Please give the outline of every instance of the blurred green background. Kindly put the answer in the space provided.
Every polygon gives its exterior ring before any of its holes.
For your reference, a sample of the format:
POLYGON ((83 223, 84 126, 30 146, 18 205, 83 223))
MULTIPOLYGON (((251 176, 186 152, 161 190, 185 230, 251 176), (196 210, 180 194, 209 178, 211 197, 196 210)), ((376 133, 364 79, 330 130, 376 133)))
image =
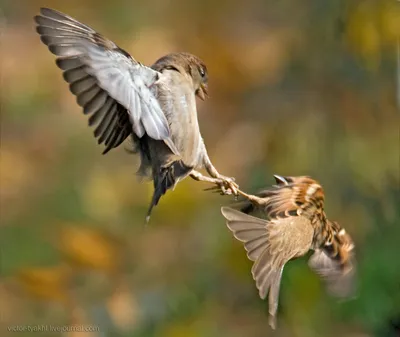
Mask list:
MULTIPOLYGON (((7 328, 17 325, 32 326, 46 324, 56 326, 75 324, 98 327, 99 331, 92 333, 63 333, 67 336, 205 337, 314 336, 382 337, 399 336, 400 311, 399 102, 396 86, 398 81, 396 48, 400 30, 400 3, 396 1, 260 0, 202 0, 150 0, 78 1, 0 0, 3 17, 1 25, 1 233, 1 277, 0 284, 1 336, 19 336, 7 328), (220 206, 231 202, 232 198, 203 192, 207 185, 187 179, 165 196, 155 210, 149 228, 144 229, 144 217, 152 192, 151 183, 140 183, 135 175, 139 159, 124 152, 124 145, 103 157, 82 113, 49 52, 35 33, 33 19, 40 6, 51 7, 67 13, 103 33, 143 63, 149 64, 170 51, 188 51, 200 56, 209 67, 211 99, 198 103, 201 129, 212 160, 221 173, 236 177, 243 190, 251 192, 273 183, 272 175, 312 175, 325 187, 327 215, 347 228, 357 245, 359 295, 352 301, 340 303, 326 295, 319 279, 309 271, 305 259, 293 261, 284 270, 277 330, 273 335, 267 323, 267 303, 259 299, 242 245, 228 231, 220 214, 220 206)), ((37 336, 58 336, 56 332, 42 331, 37 336)))

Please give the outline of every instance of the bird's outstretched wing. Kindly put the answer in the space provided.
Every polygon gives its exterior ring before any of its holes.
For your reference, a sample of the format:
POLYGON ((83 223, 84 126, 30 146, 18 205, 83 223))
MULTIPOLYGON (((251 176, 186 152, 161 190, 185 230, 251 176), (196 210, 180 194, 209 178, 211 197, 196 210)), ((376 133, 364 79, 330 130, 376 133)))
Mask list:
POLYGON ((324 245, 320 246, 310 258, 309 263, 310 268, 323 278, 325 282, 328 291, 331 295, 342 298, 354 297, 356 290, 356 262, 354 250, 355 246, 351 236, 336 222, 327 220, 329 232, 328 239, 324 245))
POLYGON ((70 84, 70 91, 76 96, 78 104, 83 107, 84 113, 90 115, 89 125, 97 125, 94 131, 99 143, 104 143, 106 147, 105 153, 121 144, 133 131, 139 139, 145 134, 156 140, 164 140, 173 152, 178 152, 170 139, 170 132, 167 120, 158 102, 151 89, 161 75, 154 70, 139 63, 114 43, 87 26, 67 15, 52 9, 41 8, 40 15, 35 16, 36 29, 40 36, 41 40, 53 54, 57 55, 57 66, 63 70, 64 79, 70 84))
POLYGON ((341 298, 348 298, 354 296, 355 292, 355 276, 356 274, 354 257, 351 257, 351 261, 349 261, 345 269, 343 267, 338 260, 333 259, 326 255, 326 253, 322 250, 318 250, 309 258, 309 267, 313 270, 324 280, 327 290, 333 296, 341 298))
POLYGON ((261 298, 264 299, 268 295, 269 304, 270 324, 274 329, 276 325, 276 315, 278 306, 281 277, 284 266, 289 260, 295 257, 304 255, 310 249, 314 233, 313 228, 310 222, 307 218, 301 216, 282 218, 276 218, 268 221, 254 217, 228 207, 222 207, 221 212, 227 221, 227 225, 237 239, 243 242, 250 260, 254 261, 252 269, 252 274, 261 298))

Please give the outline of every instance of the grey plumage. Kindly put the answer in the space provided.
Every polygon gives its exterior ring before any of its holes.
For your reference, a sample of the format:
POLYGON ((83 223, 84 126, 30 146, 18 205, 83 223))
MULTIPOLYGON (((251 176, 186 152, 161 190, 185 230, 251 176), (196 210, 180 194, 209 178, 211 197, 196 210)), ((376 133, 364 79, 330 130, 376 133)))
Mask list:
POLYGON ((187 53, 178 53, 166 55, 150 67, 142 65, 114 43, 87 26, 67 15, 52 9, 42 8, 39 15, 35 16, 36 28, 42 41, 57 58, 56 64, 62 70, 65 81, 69 83, 71 92, 77 97, 77 103, 82 107, 85 114, 89 115, 88 124, 95 127, 94 134, 100 144, 106 145, 103 154, 117 147, 130 136, 135 150, 140 154, 141 162, 139 174, 150 176, 154 182, 154 194, 148 213, 148 219, 152 209, 167 190, 173 188, 181 180, 190 174, 194 179, 223 184, 234 189, 233 180, 219 174, 209 159, 200 132, 197 117, 195 94, 204 100, 207 94, 207 70, 203 62, 195 56, 187 53), (194 170, 203 166, 214 179, 203 176, 194 170))

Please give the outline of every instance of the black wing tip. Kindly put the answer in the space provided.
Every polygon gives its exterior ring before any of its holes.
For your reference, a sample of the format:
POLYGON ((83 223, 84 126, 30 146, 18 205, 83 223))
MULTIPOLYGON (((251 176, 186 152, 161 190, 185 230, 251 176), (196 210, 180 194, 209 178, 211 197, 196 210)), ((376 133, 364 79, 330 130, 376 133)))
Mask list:
POLYGON ((68 66, 63 64, 65 61, 69 61, 79 59, 79 58, 78 54, 77 56, 61 56, 57 57, 56 61, 55 61, 57 66, 62 70, 64 71, 63 74, 63 76, 64 80, 68 82, 65 76, 65 71, 67 71, 73 69, 77 69, 73 67, 68 68, 68 66))
POLYGON ((48 16, 50 14, 58 14, 64 16, 65 16, 65 14, 57 10, 47 7, 40 7, 39 11, 41 15, 46 16, 48 16))
POLYGON ((122 142, 115 142, 117 143, 112 142, 110 143, 109 143, 102 153, 102 155, 104 155, 108 153, 110 151, 118 147, 121 143, 122 142))
POLYGON ((58 21, 62 20, 73 21, 77 21, 68 15, 60 11, 56 10, 52 8, 44 7, 40 7, 39 11, 40 15, 36 15, 35 17, 35 21, 37 22, 37 18, 46 18, 52 20, 58 21))
POLYGON ((40 15, 35 15, 33 18, 36 24, 40 25, 40 21, 39 23, 40 18, 42 18, 42 16, 40 15))
MULTIPOLYGON (((38 33, 40 34, 40 38, 41 42, 47 46, 48 46, 49 50, 54 54, 53 50, 51 50, 50 42, 47 36, 43 35, 39 32, 38 33)), ((40 26, 37 26, 37 32, 39 27, 40 26)))
POLYGON ((52 14, 64 16, 63 17, 67 16, 65 14, 53 9, 45 7, 40 7, 39 12, 39 14, 33 17, 35 22, 38 26, 38 27, 42 26, 41 19, 45 18, 48 19, 54 19, 52 14))
POLYGON ((46 7, 40 7, 39 10, 39 14, 38 14, 34 16, 34 20, 39 24, 38 20, 40 20, 40 18, 51 18, 51 14, 53 13, 57 13, 57 11, 53 9, 46 7))

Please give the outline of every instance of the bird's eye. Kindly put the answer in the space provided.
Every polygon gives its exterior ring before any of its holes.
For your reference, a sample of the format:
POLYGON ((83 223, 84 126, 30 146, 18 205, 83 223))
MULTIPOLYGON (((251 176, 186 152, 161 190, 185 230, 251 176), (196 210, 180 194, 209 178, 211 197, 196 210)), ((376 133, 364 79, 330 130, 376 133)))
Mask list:
POLYGON ((204 77, 205 77, 205 72, 204 68, 200 67, 199 70, 201 76, 204 77))

